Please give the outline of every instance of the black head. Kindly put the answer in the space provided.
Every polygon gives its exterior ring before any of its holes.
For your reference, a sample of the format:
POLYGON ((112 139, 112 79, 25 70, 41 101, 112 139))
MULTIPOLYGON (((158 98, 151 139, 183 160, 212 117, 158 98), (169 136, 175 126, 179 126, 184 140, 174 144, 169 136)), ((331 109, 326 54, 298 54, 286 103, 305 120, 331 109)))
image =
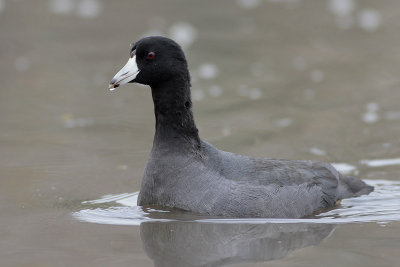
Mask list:
POLYGON ((190 84, 190 79, 185 56, 180 46, 175 42, 168 38, 160 36, 153 36, 149 37, 146 37, 133 44, 130 53, 130 57, 127 63, 114 77, 110 83, 110 90, 127 83, 139 83, 154 86, 164 83, 171 80, 185 80, 190 84))

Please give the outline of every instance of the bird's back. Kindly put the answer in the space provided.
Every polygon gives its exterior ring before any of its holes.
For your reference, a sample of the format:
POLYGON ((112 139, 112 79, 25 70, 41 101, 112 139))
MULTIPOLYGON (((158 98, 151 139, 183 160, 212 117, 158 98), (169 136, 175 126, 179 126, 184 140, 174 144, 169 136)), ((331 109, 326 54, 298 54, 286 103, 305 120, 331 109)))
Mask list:
POLYGON ((173 153, 169 156, 158 154, 155 150, 147 165, 139 199, 139 205, 158 205, 178 208, 204 214, 237 217, 262 217, 299 218, 333 206, 337 200, 343 197, 348 188, 343 182, 342 176, 329 164, 320 162, 265 159, 255 159, 218 150, 207 142, 202 142, 202 149, 203 153, 183 155, 179 153, 173 153))

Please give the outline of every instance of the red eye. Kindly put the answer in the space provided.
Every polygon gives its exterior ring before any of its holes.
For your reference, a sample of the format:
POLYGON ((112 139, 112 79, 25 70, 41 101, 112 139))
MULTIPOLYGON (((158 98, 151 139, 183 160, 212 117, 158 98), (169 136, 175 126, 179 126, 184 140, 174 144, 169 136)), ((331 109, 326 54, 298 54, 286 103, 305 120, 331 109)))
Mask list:
POLYGON ((146 57, 147 59, 152 60, 155 58, 155 53, 153 52, 149 52, 146 57))

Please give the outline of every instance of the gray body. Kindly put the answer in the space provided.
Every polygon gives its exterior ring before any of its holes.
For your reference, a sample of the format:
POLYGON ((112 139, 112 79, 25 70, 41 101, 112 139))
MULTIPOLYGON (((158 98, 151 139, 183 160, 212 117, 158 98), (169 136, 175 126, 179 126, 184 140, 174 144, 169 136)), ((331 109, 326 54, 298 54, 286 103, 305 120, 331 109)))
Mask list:
POLYGON ((373 187, 366 186, 364 182, 352 177, 344 177, 329 164, 320 162, 267 159, 257 159, 218 150, 209 143, 202 141, 202 153, 184 153, 177 147, 171 147, 155 144, 145 170, 139 197, 138 204, 143 206, 150 205, 158 205, 182 209, 208 215, 239 217, 299 218, 333 206, 338 200, 370 192, 373 187))

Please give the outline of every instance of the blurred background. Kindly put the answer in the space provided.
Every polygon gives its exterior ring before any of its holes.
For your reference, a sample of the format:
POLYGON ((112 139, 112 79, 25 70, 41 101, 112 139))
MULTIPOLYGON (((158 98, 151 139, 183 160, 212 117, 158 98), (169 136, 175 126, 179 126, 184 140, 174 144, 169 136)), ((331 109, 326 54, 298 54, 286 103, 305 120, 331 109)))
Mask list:
MULTIPOLYGON (((155 124, 150 89, 139 85, 126 85, 112 92, 107 90, 109 81, 125 63, 129 55, 130 43, 149 35, 163 35, 175 39, 185 50, 192 77, 192 94, 195 116, 201 137, 223 150, 260 157, 320 160, 334 163, 341 171, 366 179, 400 180, 400 77, 398 73, 400 61, 400 2, 393 0, 380 1, 364 0, 270 0, 205 1, 183 0, 163 1, 39 0, 0 0, 0 237, 0 266, 53 266, 54 260, 64 263, 112 265, 152 266, 151 260, 143 253, 137 227, 124 228, 89 224, 76 221, 70 214, 85 200, 98 198, 104 195, 138 191, 144 167, 151 148, 155 124)), ((398 247, 392 237, 400 234, 400 224, 393 223, 391 227, 367 226, 368 231, 353 226, 343 227, 321 248, 310 249, 291 257, 288 261, 318 262, 321 249, 343 250, 352 234, 368 232, 381 238, 380 249, 371 250, 370 243, 356 243, 360 251, 348 257, 363 266, 373 263, 387 265, 398 261, 398 247)), ((334 267, 336 254, 323 256, 330 259, 334 267)), ((354 243, 349 241, 348 248, 355 249, 354 243)))

